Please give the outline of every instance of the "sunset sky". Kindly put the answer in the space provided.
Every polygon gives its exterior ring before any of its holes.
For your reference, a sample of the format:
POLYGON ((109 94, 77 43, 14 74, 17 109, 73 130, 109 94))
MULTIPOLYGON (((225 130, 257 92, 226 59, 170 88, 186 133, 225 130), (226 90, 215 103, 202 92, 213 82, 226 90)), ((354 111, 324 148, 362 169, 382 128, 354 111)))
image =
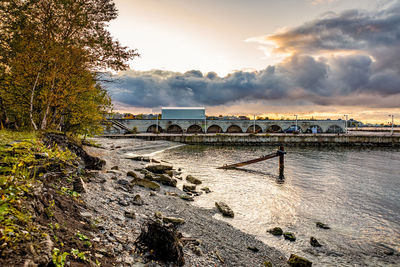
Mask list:
POLYGON ((355 119, 371 122, 389 122, 388 113, 400 119, 400 1, 380 0, 285 0, 279 1, 265 0, 115 0, 120 16, 110 24, 110 31, 123 45, 137 49, 142 56, 131 61, 131 70, 115 74, 116 83, 107 86, 117 110, 135 113, 158 113, 161 106, 206 106, 208 115, 228 114, 261 115, 273 117, 291 117, 295 114, 305 118, 339 118, 346 114, 355 119))

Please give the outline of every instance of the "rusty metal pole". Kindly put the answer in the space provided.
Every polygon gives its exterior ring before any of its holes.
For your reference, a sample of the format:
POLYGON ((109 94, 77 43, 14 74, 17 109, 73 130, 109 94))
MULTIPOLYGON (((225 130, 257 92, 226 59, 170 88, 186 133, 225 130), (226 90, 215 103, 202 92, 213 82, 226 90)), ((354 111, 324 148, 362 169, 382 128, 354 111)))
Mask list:
POLYGON ((285 155, 284 151, 284 147, 280 145, 278 153, 279 155, 279 177, 280 179, 284 179, 284 153, 285 155))

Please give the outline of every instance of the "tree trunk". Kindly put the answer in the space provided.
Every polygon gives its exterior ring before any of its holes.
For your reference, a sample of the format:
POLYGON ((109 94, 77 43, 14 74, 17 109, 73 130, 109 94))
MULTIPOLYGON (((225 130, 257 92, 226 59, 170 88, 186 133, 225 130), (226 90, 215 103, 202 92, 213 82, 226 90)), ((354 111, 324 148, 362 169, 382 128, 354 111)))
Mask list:
POLYGON ((30 117, 31 123, 34 129, 34 130, 38 130, 38 128, 35 122, 34 123, 33 114, 33 104, 35 91, 40 74, 40 69, 36 77, 36 79, 34 85, 32 89, 30 101, 30 117))

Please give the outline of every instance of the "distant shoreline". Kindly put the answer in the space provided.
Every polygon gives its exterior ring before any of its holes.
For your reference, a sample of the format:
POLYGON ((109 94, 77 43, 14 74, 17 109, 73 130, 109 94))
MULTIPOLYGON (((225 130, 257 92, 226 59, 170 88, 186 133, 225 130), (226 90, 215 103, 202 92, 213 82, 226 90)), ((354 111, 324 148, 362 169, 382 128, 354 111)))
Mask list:
POLYGON ((306 146, 338 146, 361 147, 369 146, 372 147, 400 147, 400 134, 389 135, 391 133, 375 133, 369 132, 357 133, 354 132, 346 134, 265 134, 229 134, 225 133, 217 134, 155 134, 148 133, 142 134, 109 134, 101 136, 108 138, 136 138, 150 141, 161 140, 177 142, 188 144, 209 145, 240 145, 247 146, 270 145, 306 146))

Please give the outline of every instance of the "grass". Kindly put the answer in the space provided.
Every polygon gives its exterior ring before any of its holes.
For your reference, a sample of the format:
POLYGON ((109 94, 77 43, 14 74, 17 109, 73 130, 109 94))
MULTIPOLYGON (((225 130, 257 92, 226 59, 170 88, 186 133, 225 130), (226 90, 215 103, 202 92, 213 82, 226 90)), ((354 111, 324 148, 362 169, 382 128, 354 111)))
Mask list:
POLYGON ((23 132, 4 130, 0 130, 0 147, 10 143, 14 141, 33 140, 35 140, 37 137, 37 133, 33 132, 23 132))

